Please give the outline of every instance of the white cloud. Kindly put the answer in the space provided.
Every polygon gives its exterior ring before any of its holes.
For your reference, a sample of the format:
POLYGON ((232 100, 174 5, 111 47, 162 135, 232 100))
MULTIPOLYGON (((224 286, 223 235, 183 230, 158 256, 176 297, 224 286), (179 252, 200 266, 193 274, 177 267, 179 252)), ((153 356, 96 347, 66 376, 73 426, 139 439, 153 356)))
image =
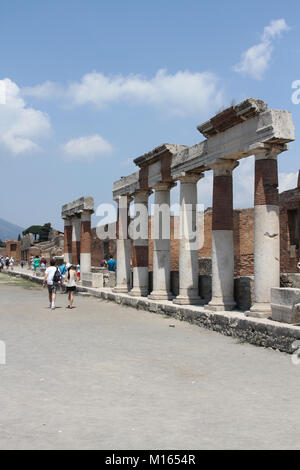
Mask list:
POLYGON ((67 158, 73 160, 92 160, 96 157, 104 156, 112 153, 113 149, 112 145, 102 137, 99 135, 93 135, 91 136, 83 136, 69 141, 63 145, 63 150, 67 158))
POLYGON ((279 173, 279 191, 282 192, 287 190, 292 189, 297 187, 297 184, 298 172, 294 173, 279 173))
POLYGON ((240 63, 233 68, 237 72, 248 75, 257 80, 261 80, 263 77, 265 72, 269 66, 273 50, 273 46, 272 42, 276 37, 280 37, 281 33, 290 29, 284 19, 272 20, 269 25, 265 27, 261 38, 261 42, 251 47, 243 53, 240 63))
POLYGON ((26 87, 22 88, 22 95, 25 96, 29 96, 40 99, 50 99, 57 98, 63 96, 64 92, 63 88, 60 84, 49 81, 47 81, 43 83, 42 84, 31 87, 26 87))
POLYGON ((1 87, 5 90, 5 100, 0 105, 0 143, 5 149, 5 153, 8 152, 14 155, 24 154, 25 153, 35 151, 39 149, 38 142, 41 137, 45 137, 49 134, 50 128, 50 121, 47 114, 38 110, 26 106, 25 102, 21 95, 19 87, 9 79, 0 80, 1 87))
MULTIPOLYGON (((125 76, 121 75, 107 76, 101 73, 94 72, 84 75, 80 81, 71 83, 64 91, 65 99, 74 106, 91 104, 101 109, 113 103, 125 103, 131 105, 145 105, 157 108, 166 114, 181 115, 193 114, 199 116, 204 115, 212 109, 218 109, 224 103, 222 90, 219 86, 219 78, 212 72, 199 72, 179 71, 174 74, 168 74, 166 70, 160 69, 153 78, 148 79, 140 75, 133 75, 125 76)), ((46 99, 62 95, 62 86, 50 82, 46 82, 43 84, 24 89, 24 94, 46 99)))

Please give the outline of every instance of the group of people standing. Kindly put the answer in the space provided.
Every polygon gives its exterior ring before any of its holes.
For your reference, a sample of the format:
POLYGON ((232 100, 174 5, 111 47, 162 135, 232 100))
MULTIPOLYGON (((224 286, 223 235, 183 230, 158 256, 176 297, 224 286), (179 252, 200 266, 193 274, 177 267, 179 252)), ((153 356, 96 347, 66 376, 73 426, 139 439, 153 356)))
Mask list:
POLYGON ((0 271, 4 269, 5 266, 8 271, 9 267, 12 271, 13 270, 15 262, 14 258, 6 256, 5 259, 4 259, 2 255, 0 258, 0 271))

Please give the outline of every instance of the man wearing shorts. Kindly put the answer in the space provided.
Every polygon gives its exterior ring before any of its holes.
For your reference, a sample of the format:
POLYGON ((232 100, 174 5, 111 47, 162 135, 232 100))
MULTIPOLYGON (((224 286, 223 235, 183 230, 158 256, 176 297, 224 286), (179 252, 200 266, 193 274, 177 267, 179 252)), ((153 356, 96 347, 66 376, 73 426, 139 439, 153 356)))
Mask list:
POLYGON ((51 266, 46 269, 44 278, 43 283, 43 287, 45 287, 47 282, 47 284, 49 296, 50 307, 51 309, 55 309, 55 303, 56 293, 58 286, 58 284, 53 282, 53 278, 55 273, 57 269, 55 265, 55 260, 50 259, 50 265, 51 266))

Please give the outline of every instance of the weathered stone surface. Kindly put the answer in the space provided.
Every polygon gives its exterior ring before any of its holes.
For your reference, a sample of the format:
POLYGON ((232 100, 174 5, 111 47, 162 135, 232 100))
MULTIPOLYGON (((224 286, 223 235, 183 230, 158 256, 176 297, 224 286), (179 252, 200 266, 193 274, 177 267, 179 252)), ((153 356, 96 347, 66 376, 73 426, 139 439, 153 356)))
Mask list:
POLYGON ((122 177, 118 180, 114 182, 113 187, 113 198, 116 199, 120 196, 131 195, 135 193, 136 191, 140 189, 139 175, 139 171, 136 172, 124 177, 122 177))
POLYGON ((287 323, 300 323, 300 289, 294 288, 271 288, 271 299, 272 319, 276 321, 287 323))
POLYGON ((82 273, 81 276, 82 285, 87 287, 100 288, 104 287, 103 276, 103 274, 101 273, 82 273))
POLYGON ((93 197, 84 196, 74 201, 69 203, 62 206, 62 210, 61 214, 62 218, 71 217, 84 211, 90 211, 92 214, 94 211, 94 201, 93 197))

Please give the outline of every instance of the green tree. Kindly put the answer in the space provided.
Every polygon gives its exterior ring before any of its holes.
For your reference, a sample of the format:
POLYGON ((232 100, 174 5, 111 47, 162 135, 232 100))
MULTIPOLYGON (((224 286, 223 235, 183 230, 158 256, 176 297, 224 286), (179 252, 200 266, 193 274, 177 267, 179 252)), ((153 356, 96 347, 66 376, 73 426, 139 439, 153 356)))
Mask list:
POLYGON ((47 241, 49 237, 49 235, 51 228, 51 223, 47 223, 42 226, 38 225, 32 225, 22 232, 23 234, 24 235, 32 233, 34 236, 36 241, 38 235, 39 237, 39 241, 47 241))

